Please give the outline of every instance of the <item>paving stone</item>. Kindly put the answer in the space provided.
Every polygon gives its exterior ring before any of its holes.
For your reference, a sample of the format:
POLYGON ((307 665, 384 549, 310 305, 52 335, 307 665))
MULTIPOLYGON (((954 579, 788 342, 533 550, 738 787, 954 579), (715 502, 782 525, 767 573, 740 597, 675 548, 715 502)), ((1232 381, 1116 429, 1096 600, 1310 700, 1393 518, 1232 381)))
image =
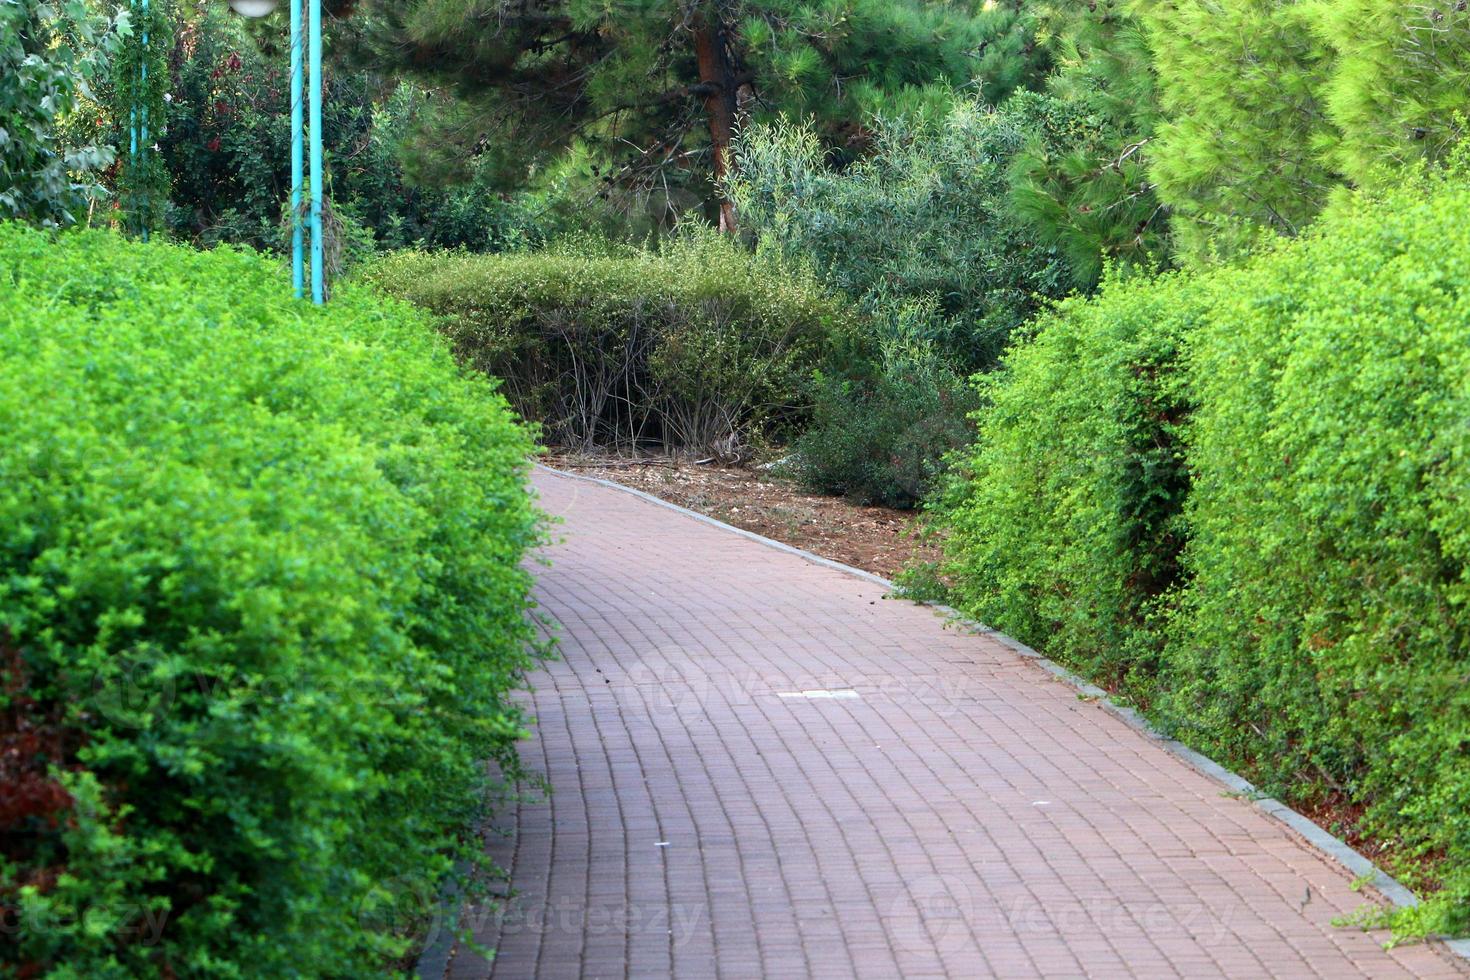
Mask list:
POLYGON ((457 949, 447 975, 459 978, 933 976, 1465 976, 1465 964, 1434 943, 1382 949, 1383 936, 1334 927, 1331 919, 1379 896, 1350 890, 1350 875, 1285 826, 1211 780, 993 638, 967 634, 927 607, 884 598, 881 586, 779 551, 611 488, 540 471, 533 477, 547 511, 562 518, 548 567, 537 567, 539 602, 560 630, 560 658, 537 673, 527 700, 538 734, 522 748, 526 763, 556 787, 549 799, 507 807, 486 839, 490 857, 509 871, 519 917, 477 916, 476 941, 500 951, 490 962, 457 949), (779 697, 800 691, 857 691, 857 697, 779 697))

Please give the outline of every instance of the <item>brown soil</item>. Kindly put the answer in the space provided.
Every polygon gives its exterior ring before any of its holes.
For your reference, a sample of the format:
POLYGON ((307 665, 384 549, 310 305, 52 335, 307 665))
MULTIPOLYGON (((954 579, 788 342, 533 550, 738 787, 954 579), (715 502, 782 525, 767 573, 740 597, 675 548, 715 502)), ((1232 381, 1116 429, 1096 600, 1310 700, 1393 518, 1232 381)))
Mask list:
POLYGON ((1334 793, 1322 801, 1292 803, 1293 807, 1330 833, 1344 840, 1347 844, 1422 897, 1438 892, 1444 886, 1441 877, 1446 857, 1442 851, 1416 856, 1404 854, 1395 840, 1382 838, 1369 832, 1364 823, 1365 805, 1348 800, 1343 793, 1334 793))
POLYGON ((735 526, 891 579, 909 564, 938 561, 941 552, 936 541, 919 539, 916 512, 856 505, 839 498, 808 493, 785 479, 758 469, 674 459, 551 454, 544 460, 548 466, 629 486, 735 526))

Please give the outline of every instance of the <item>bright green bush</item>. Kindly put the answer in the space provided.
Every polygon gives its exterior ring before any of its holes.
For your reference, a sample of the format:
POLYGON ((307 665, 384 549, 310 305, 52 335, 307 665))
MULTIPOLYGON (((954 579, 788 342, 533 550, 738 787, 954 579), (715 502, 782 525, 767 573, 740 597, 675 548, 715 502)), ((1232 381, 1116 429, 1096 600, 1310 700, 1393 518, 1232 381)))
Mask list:
POLYGON ((1161 644, 1150 619, 1159 599, 1175 581, 1182 538, 1179 516, 1187 486, 1179 429, 1188 409, 1179 363, 1181 343, 1199 311, 1198 289, 1181 276, 1108 281, 1096 300, 1071 299, 1034 324, 1035 337, 1014 347, 1000 371, 980 379, 983 408, 975 448, 956 460, 956 474, 936 507, 953 529, 954 602, 984 620, 1109 684, 1141 697, 1150 690, 1161 644))
POLYGON ((979 441, 946 501, 956 599, 966 610, 1141 699, 1184 740, 1243 770, 1267 790, 1308 805, 1334 800, 1366 806, 1364 829, 1386 846, 1380 857, 1421 886, 1436 876, 1442 889, 1427 907, 1397 920, 1401 932, 1470 930, 1470 632, 1465 613, 1470 587, 1470 257, 1470 187, 1438 180, 1336 210, 1303 238, 1206 276, 1110 281, 1096 300, 1067 302, 1008 357, 1005 371, 986 386, 979 441))
POLYGON ((1196 479, 1186 515, 1193 535, 1184 557, 1192 577, 1166 655, 1167 709, 1193 743, 1249 765, 1266 786, 1309 798, 1337 790, 1369 805, 1368 821, 1400 858, 1438 857, 1444 888, 1439 904, 1417 924, 1470 930, 1470 622, 1465 617, 1470 590, 1470 327, 1470 190, 1459 184, 1425 195, 1407 192, 1333 216, 1310 241, 1266 255, 1220 289, 1194 342, 1191 378, 1199 409, 1191 428, 1190 464, 1196 479))
POLYGON ((521 413, 542 423, 550 443, 578 447, 654 442, 737 457, 753 438, 786 434, 806 413, 808 380, 828 337, 852 315, 807 277, 751 257, 733 243, 710 235, 667 243, 662 251, 587 248, 529 254, 474 256, 461 253, 401 253, 383 260, 366 274, 376 287, 438 313, 461 359, 505 381, 508 397, 521 413))
POLYGON ((279 267, 251 254, 131 244, 104 232, 48 235, 0 224, 0 615, 0 908, 9 934, 0 949, 0 972, 61 977, 206 976, 361 976, 379 973, 409 945, 383 906, 404 892, 431 894, 487 797, 486 759, 512 776, 524 718, 508 698, 535 658, 523 553, 541 535, 523 483, 532 446, 489 381, 463 375, 422 314, 348 286, 324 309, 291 300, 279 267))

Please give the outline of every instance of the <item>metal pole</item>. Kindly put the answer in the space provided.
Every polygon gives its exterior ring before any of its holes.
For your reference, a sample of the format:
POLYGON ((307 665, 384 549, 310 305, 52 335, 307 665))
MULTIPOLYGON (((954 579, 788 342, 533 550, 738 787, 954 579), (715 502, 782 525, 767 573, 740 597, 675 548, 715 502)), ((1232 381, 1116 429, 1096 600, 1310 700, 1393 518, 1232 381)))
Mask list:
MULTIPOLYGON (((144 23, 141 41, 142 57, 140 61, 140 73, 139 94, 144 100, 140 111, 139 160, 146 158, 148 142, 148 109, 146 98, 149 40, 149 0, 142 0, 142 12, 144 23)), ((148 202, 145 194, 142 199, 138 218, 142 240, 146 242, 149 236, 148 220, 146 210, 148 202)))
POLYGON ((322 73, 321 0, 309 0, 309 72, 310 102, 309 113, 310 161, 311 284, 313 304, 322 304, 325 299, 324 260, 324 245, 322 229, 322 205, 324 194, 324 183, 322 173, 322 73))
POLYGON ((291 185, 290 208, 292 254, 292 282, 294 295, 301 299, 304 293, 304 258, 303 221, 301 206, 304 176, 303 87, 302 24, 303 13, 302 0, 290 0, 290 74, 291 140, 291 185))
MULTIPOLYGON (((138 149, 138 131, 137 126, 138 106, 135 98, 130 106, 129 123, 129 134, 130 138, 129 149, 129 166, 135 165, 138 149)), ((137 0, 129 0, 129 6, 130 12, 136 9, 137 0)))

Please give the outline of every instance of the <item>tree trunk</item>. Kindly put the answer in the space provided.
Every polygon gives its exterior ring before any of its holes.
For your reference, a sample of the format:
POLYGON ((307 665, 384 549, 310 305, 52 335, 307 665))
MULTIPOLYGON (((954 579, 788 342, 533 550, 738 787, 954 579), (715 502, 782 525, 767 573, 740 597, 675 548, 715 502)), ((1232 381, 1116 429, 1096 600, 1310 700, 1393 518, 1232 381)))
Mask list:
MULTIPOLYGON (((694 40, 701 87, 703 91, 712 145, 712 166, 715 183, 718 192, 730 168, 730 148, 737 112, 737 75, 730 59, 725 26, 716 10, 708 9, 694 22, 694 40)), ((720 203, 720 231, 733 234, 738 229, 733 203, 721 196, 720 203)))

